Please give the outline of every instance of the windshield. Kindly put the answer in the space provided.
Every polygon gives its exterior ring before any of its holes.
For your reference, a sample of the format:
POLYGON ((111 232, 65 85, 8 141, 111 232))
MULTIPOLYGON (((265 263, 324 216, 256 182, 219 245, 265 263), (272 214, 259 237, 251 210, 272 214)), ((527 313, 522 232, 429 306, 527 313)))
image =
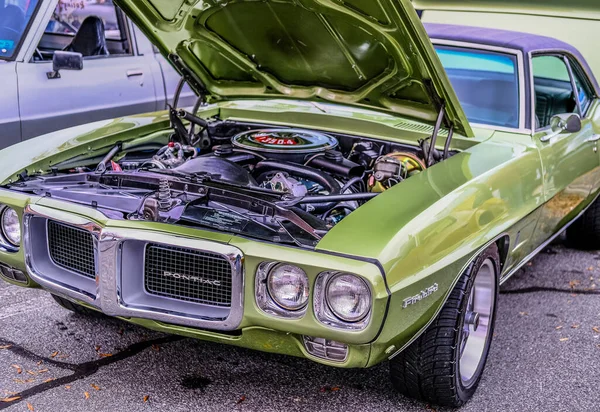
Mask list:
POLYGON ((24 36, 29 23, 35 14, 38 4, 42 0, 0 0, 0 58, 10 59, 15 55, 24 36))
POLYGON ((519 115, 520 109, 518 75, 516 57, 512 55, 464 48, 441 46, 435 46, 436 50, 469 121, 475 123, 514 128, 519 128, 519 115))

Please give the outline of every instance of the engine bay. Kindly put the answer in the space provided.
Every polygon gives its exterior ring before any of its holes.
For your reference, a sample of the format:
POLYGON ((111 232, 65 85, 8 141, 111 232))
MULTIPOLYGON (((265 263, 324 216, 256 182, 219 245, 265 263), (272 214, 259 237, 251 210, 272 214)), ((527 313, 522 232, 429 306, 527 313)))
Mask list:
POLYGON ((17 182, 6 185, 12 190, 58 199, 92 207, 100 211, 109 218, 169 223, 220 231, 280 243, 312 248, 331 228, 372 198, 451 155, 448 151, 450 134, 444 151, 435 149, 435 137, 419 141, 419 146, 305 129, 245 123, 215 118, 206 120, 185 111, 171 109, 172 128, 162 143, 128 145, 126 150, 121 142, 111 148, 98 163, 97 157, 81 158, 55 165, 48 173, 24 176, 17 182))

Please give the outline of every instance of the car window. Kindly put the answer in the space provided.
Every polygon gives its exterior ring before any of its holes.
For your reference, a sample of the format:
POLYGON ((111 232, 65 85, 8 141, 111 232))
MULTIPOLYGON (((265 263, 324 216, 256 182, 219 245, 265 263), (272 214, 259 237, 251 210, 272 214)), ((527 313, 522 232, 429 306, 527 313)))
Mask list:
POLYGON ((38 6, 41 0, 0 0, 0 58, 5 59, 9 59, 15 56, 19 45, 25 35, 26 29, 36 13, 38 6))
POLYGON ((577 101, 578 99, 584 114, 590 102, 590 95, 577 73, 573 72, 577 91, 574 91, 571 80, 567 64, 562 56, 552 55, 546 55, 542 56, 535 56, 532 60, 534 82, 536 125, 537 128, 544 128, 550 125, 552 117, 559 114, 578 113, 577 101))
POLYGON ((60 0, 45 30, 46 33, 51 33, 75 35, 84 19, 90 16, 96 16, 101 18, 104 23, 106 39, 111 39, 118 40, 123 38, 120 28, 115 7, 112 0, 60 0))
POLYGON ((520 106, 518 73, 516 56, 500 53, 464 48, 444 46, 435 46, 436 50, 469 121, 475 123, 514 128, 519 128, 519 120, 520 106))

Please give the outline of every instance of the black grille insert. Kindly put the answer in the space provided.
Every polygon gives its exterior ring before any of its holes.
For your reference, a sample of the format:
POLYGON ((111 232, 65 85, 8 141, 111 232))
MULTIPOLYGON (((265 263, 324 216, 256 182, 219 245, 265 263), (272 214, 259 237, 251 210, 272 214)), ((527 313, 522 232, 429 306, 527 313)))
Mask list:
POLYGON ((146 291, 151 294, 185 301, 201 303, 224 307, 231 307, 232 281, 232 268, 229 262, 223 256, 208 252, 171 246, 148 244, 145 251, 144 274, 144 283, 146 291))
POLYGON ((92 234, 84 230, 50 220, 49 219, 47 228, 48 232, 48 244, 51 260, 58 266, 69 270, 81 275, 94 279, 95 275, 94 242, 92 234))

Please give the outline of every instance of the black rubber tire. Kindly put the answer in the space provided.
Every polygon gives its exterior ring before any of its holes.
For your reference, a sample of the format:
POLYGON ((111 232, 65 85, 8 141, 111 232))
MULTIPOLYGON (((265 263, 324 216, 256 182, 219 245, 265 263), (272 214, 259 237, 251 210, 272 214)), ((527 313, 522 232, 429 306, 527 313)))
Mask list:
POLYGON ((600 250, 600 199, 596 199, 589 207, 567 230, 567 245, 574 248, 586 250, 600 250))
POLYGON ((63 308, 75 313, 82 315, 95 317, 99 317, 104 316, 100 312, 93 310, 72 302, 68 300, 55 295, 51 294, 52 298, 63 308))
POLYGON ((497 246, 493 245, 478 256, 461 277, 445 305, 438 316, 423 334, 407 348, 390 361, 390 373, 393 386, 401 393, 409 397, 440 406, 459 407, 465 404, 472 396, 476 390, 484 370, 494 330, 498 292, 499 256, 497 246), (488 257, 492 259, 495 272, 496 284, 493 309, 490 318, 488 337, 483 354, 483 361, 475 373, 472 382, 468 388, 464 386, 459 373, 459 361, 460 342, 466 309, 475 275, 488 257))

